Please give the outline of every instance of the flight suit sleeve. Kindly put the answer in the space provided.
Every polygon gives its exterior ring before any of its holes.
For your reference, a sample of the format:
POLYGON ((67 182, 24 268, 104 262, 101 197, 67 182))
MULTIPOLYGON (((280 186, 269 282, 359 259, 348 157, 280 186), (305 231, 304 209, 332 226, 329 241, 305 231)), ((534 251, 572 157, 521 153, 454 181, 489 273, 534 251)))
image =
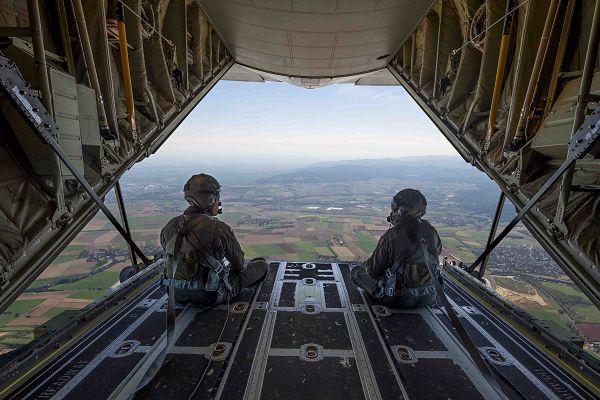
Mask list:
POLYGON ((170 235, 172 231, 171 224, 172 226, 172 220, 170 220, 163 228, 160 233, 160 242, 163 249, 166 255, 166 247, 168 243, 171 239, 170 235))
POLYGON ((224 225, 221 236, 221 241, 222 247, 224 251, 225 256, 231 265, 231 271, 235 273, 239 273, 245 269, 244 260, 244 253, 239 243, 230 227, 225 224, 224 225))
POLYGON ((441 239, 439 236, 439 235, 436 230, 434 230, 435 234, 436 242, 436 253, 438 257, 441 255, 443 246, 441 239))
POLYGON ((373 278, 377 278, 383 275, 386 269, 388 269, 393 263, 393 257, 390 242, 390 230, 388 230, 380 239, 372 255, 364 263, 367 273, 373 278))
POLYGON ((165 249, 165 242, 164 235, 165 228, 163 228, 160 233, 160 242, 163 249, 164 251, 165 249))

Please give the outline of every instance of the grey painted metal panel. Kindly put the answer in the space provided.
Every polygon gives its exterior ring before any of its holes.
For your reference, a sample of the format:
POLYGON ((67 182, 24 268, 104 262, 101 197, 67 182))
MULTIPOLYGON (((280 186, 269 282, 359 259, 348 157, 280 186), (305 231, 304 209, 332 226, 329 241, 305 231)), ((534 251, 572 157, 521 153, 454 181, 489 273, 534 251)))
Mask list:
MULTIPOLYGON (((266 72, 290 77, 323 78, 321 83, 306 82, 311 87, 338 82, 325 80, 342 76, 349 77, 384 68, 390 59, 384 55, 394 54, 399 46, 435 2, 430 0, 416 2, 407 0, 375 1, 255 1, 250 4, 231 0, 199 0, 201 4, 238 63, 266 72)), ((302 81, 294 81, 295 84, 304 85, 302 81)))
MULTIPOLYGON (((76 81, 74 77, 54 69, 50 68, 49 75, 54 113, 56 122, 59 128, 58 138, 58 142, 78 171, 83 172, 84 168, 78 106, 77 89, 76 81)), ((66 177, 73 177, 70 172, 61 162, 61 174, 66 177)))

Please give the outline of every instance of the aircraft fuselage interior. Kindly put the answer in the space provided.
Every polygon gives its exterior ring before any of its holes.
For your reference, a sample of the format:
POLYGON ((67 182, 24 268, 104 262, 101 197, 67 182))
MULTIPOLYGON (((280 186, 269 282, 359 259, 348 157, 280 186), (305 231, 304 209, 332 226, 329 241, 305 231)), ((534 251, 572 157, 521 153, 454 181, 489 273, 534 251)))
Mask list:
POLYGON ((103 213, 127 243, 133 263, 126 278, 59 328, 38 334, 35 340, 0 358, 0 399, 204 399, 502 399, 596 399, 600 397, 600 358, 584 349, 579 338, 556 337, 544 325, 489 288, 484 278, 489 254, 520 221, 595 308, 600 304, 600 0, 1 0, 0 9, 0 313, 6 310, 43 272, 97 213, 103 213), (186 306, 171 307, 161 280, 165 259, 144 253, 132 238, 118 181, 135 165, 152 156, 220 80, 290 84, 316 91, 327 85, 391 86, 412 98, 466 163, 486 174, 501 190, 498 211, 506 201, 515 206, 516 217, 501 230, 496 215, 487 246, 473 264, 440 259, 446 292, 434 306, 397 310, 378 303, 352 284, 352 262, 292 259, 271 261, 265 282, 245 290, 232 301, 206 311, 186 306), (122 215, 113 215, 103 200, 114 188, 122 215))

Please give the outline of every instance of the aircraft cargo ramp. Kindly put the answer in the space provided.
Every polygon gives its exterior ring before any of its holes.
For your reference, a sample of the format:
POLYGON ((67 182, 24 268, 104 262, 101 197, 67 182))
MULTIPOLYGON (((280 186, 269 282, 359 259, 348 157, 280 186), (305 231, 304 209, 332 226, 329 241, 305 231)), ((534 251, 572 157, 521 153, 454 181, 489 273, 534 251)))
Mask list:
MULTIPOLYGON (((445 313, 438 307, 398 310, 371 303, 352 282, 349 264, 272 262, 267 278, 260 286, 245 290, 229 305, 224 304, 208 310, 182 306, 178 308, 174 342, 164 363, 149 385, 135 393, 138 382, 165 344, 165 313, 167 304, 165 290, 156 283, 161 261, 148 271, 146 282, 138 282, 138 290, 126 290, 131 296, 103 321, 90 321, 91 328, 86 334, 68 333, 78 339, 68 341, 61 353, 30 377, 15 378, 19 373, 19 363, 14 363, 12 371, 0 376, 0 383, 15 379, 9 399, 88 399, 127 398, 152 399, 178 398, 265 399, 491 399, 499 397, 462 347, 445 313)), ((481 353, 493 368, 497 381, 509 399, 594 399, 595 395, 521 334, 472 297, 455 281, 446 278, 446 292, 481 353)), ((44 348, 38 348, 39 357, 44 358, 44 348)), ((58 347, 57 339, 46 346, 58 347)))

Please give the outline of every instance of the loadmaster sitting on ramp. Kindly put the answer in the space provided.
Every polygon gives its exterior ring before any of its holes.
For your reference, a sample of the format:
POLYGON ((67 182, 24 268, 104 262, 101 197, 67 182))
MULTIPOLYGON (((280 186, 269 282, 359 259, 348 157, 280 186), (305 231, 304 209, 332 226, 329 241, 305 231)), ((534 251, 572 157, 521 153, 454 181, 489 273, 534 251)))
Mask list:
POLYGON ((206 174, 192 175, 184 187, 184 196, 190 205, 183 214, 170 220, 161 232, 160 239, 165 252, 166 262, 166 273, 168 285, 173 286, 176 303, 210 307, 230 300, 245 288, 259 283, 265 278, 269 265, 264 258, 256 258, 244 265, 244 254, 230 227, 215 217, 221 212, 220 192, 221 186, 215 178, 206 174), (173 276, 174 253, 178 254, 177 264, 173 276), (177 236, 182 236, 178 244, 177 236))
POLYGON ((352 278, 355 284, 363 289, 371 296, 391 307, 409 308, 431 305, 435 301, 436 291, 427 263, 431 268, 436 279, 442 283, 442 279, 438 259, 442 249, 442 245, 438 232, 426 221, 421 219, 426 211, 427 201, 420 191, 412 189, 404 189, 394 196, 391 205, 391 212, 388 220, 392 225, 380 239, 371 257, 361 266, 355 267, 352 271, 352 278))

